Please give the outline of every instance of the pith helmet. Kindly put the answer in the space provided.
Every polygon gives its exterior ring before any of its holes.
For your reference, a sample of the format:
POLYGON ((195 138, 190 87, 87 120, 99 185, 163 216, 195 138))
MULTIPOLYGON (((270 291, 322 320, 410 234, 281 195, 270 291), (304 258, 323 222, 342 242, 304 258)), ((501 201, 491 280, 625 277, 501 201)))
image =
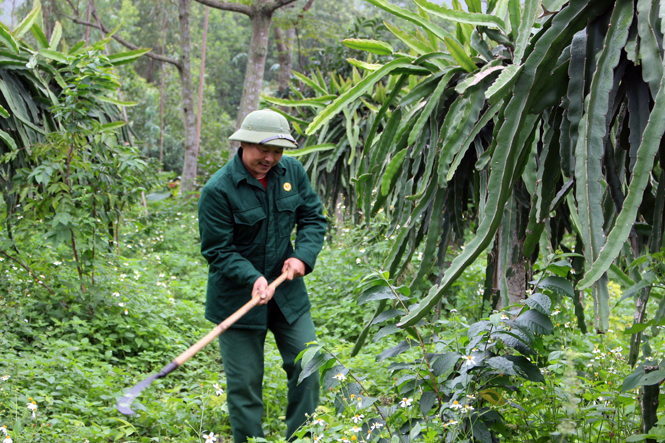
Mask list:
POLYGON ((244 119, 240 129, 230 136, 229 140, 246 142, 256 144, 262 144, 287 148, 293 148, 297 147, 297 143, 294 138, 290 135, 289 123, 285 117, 278 113, 270 110, 260 110, 249 113, 244 119))

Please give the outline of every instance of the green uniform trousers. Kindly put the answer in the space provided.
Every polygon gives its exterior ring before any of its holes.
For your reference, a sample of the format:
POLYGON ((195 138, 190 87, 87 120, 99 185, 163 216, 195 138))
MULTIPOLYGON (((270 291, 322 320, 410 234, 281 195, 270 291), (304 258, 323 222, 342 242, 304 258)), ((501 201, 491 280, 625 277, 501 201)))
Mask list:
MULTIPOLYGON (((235 443, 245 443, 249 437, 264 437, 261 421, 263 413, 262 384, 264 372, 264 344, 267 331, 256 329, 235 329, 231 328, 220 335, 219 340, 225 374, 227 382, 227 400, 232 430, 235 443)), ((298 385, 298 379, 301 372, 300 361, 295 362, 296 357, 306 347, 306 343, 317 340, 310 312, 306 312, 290 325, 275 302, 271 300, 268 304, 268 329, 274 334, 276 343, 283 361, 283 368, 286 373, 288 382, 288 404, 286 412, 287 439, 291 438, 294 433, 306 420, 306 414, 312 414, 318 405, 319 395, 319 383, 318 372, 311 375, 298 385)))

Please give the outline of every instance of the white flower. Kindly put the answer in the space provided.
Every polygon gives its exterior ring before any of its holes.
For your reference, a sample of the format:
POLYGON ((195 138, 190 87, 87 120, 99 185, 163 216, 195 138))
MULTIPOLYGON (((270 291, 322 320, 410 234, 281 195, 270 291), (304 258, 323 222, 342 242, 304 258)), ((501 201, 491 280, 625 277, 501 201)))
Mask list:
POLYGON ((337 439, 338 442, 345 443, 350 443, 350 440, 347 439, 343 437, 339 439, 337 439))
POLYGON ((11 437, 10 436, 6 436, 4 440, 3 439, 3 443, 13 443, 13 441, 11 437))
POLYGON ((115 297, 119 297, 120 296, 119 292, 114 292, 112 295, 115 297))
POLYGON ((450 313, 456 313, 459 311, 456 309, 452 309, 451 308, 450 313))
POLYGON ((502 320, 507 320, 510 318, 504 314, 502 314, 500 318, 502 320))
POLYGON ((470 356, 462 356, 463 360, 465 360, 465 364, 470 367, 476 364, 476 362, 473 356, 469 355, 470 356))
POLYGON ((471 400, 475 400, 475 396, 471 395, 467 395, 467 399, 468 398, 471 400))
POLYGON ((356 414, 350 419, 356 424, 357 424, 363 421, 364 415, 360 414, 356 414))
POLYGON ((209 435, 202 434, 205 439, 205 443, 212 443, 216 441, 217 439, 213 432, 210 432, 209 435))
POLYGON ((346 376, 342 373, 340 373, 336 374, 336 375, 332 377, 337 380, 342 381, 346 380, 346 376))
POLYGON ((0 378, 3 382, 4 381, 8 380, 11 376, 9 375, 5 375, 1 377, 0 378))
POLYGON ((28 409, 32 411, 32 418, 35 418, 35 412, 38 408, 35 401, 32 401, 26 405, 28 409))
POLYGON ((125 309, 124 314, 127 315, 128 315, 128 311, 129 310, 125 309))
POLYGON ((465 405, 463 409, 463 412, 469 412, 474 410, 474 408, 473 407, 469 405, 465 405))
POLYGON ((461 409, 462 407, 456 399, 450 406, 451 409, 461 409))
POLYGON ((117 304, 119 305, 117 306, 124 307, 125 305, 125 303, 121 302, 117 304))
POLYGON ((359 258, 356 259, 356 264, 360 264, 361 263, 361 259, 359 258))
POLYGON ((353 426, 351 429, 351 431, 357 433, 361 431, 362 430, 361 428, 357 426, 353 426))
POLYGON ((8 435, 6 434, 8 433, 6 425, 2 425, 4 426, 0 427, 0 431, 4 433, 4 435, 8 435))
POLYGON ((376 422, 372 424, 370 429, 373 430, 378 429, 384 426, 383 425, 383 424, 379 422, 376 422))
POLYGON ((313 443, 317 443, 321 442, 324 436, 324 434, 320 434, 322 435, 314 436, 313 440, 313 443))
POLYGON ((62 264, 62 262, 58 261, 54 262, 53 261, 53 265, 54 265, 58 266, 62 264))
POLYGON ((558 309, 556 309, 552 314, 552 315, 556 315, 560 313, 561 311, 558 309))
POLYGON ((451 419, 450 421, 443 424, 444 427, 447 427, 452 426, 458 423, 459 422, 451 419))
POLYGON ((404 397, 399 403, 400 407, 405 408, 411 406, 413 402, 413 399, 404 397))
POLYGON ((314 419, 316 420, 312 421, 312 425, 326 426, 324 425, 326 424, 323 420, 319 419, 314 419))

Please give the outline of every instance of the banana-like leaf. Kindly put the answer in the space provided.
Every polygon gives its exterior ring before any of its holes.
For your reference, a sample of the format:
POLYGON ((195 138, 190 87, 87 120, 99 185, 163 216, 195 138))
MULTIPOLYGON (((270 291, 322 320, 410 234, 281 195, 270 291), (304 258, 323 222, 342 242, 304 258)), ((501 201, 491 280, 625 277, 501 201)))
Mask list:
POLYGON ((0 43, 4 44, 13 54, 18 54, 19 52, 18 44, 14 39, 12 35, 3 28, 0 28, 0 43))
POLYGON ((478 69, 476 65, 469 55, 467 55, 464 49, 454 40, 452 38, 446 37, 444 41, 447 47, 451 54, 462 68, 463 68, 468 72, 473 72, 478 69))
POLYGON ((38 3, 18 25, 14 30, 12 34, 14 38, 18 38, 22 37, 25 33, 29 31, 41 13, 41 4, 38 3))
POLYGON ((663 65, 661 61, 660 50, 654 30, 651 23, 651 8, 654 7, 652 0, 638 0, 637 5, 638 18, 639 48, 639 58, 641 59, 642 75, 645 81, 649 84, 652 96, 655 97, 658 92, 661 77, 663 76, 663 65))
POLYGON ((524 7, 515 41, 515 49, 513 61, 514 64, 520 64, 525 51, 531 39, 531 30, 536 20, 540 4, 540 0, 525 0, 524 7))
POLYGON ((366 0, 370 3, 396 16, 404 19, 413 23, 429 32, 442 41, 445 37, 454 38, 452 34, 436 25, 424 18, 407 10, 394 5, 385 0, 366 0))
POLYGON ((322 95, 329 95, 329 92, 316 81, 313 80, 304 75, 299 72, 295 71, 291 71, 292 75, 305 84, 309 86, 316 91, 322 95))
POLYGON ((592 284, 609 268, 621 249, 631 231, 636 215, 643 198, 644 190, 649 180, 655 159, 665 128, 665 76, 660 81, 658 94, 642 139, 628 192, 622 209, 612 231, 608 235, 607 240, 596 261, 578 284, 579 289, 587 288, 592 284))
POLYGON ((434 51, 434 49, 427 44, 403 31, 387 22, 384 21, 384 24, 390 32, 394 34, 394 35, 411 49, 417 53, 421 55, 425 55, 434 51))
POLYGON ((353 66, 367 71, 373 72, 382 67, 384 65, 373 63, 369 63, 365 62, 352 58, 347 58, 346 61, 353 66))
POLYGON ((363 94, 384 76, 399 68, 409 68, 414 65, 408 62, 408 58, 400 58, 390 62, 363 79, 351 89, 338 97, 315 117, 305 131, 308 136, 314 133, 337 114, 350 103, 357 99, 363 94))
POLYGON ((62 27, 59 21, 56 21, 54 27, 49 44, 49 47, 54 50, 57 50, 57 46, 59 45, 62 35, 62 27))
POLYGON ((5 142, 6 145, 9 146, 12 151, 16 151, 19 149, 18 148, 14 140, 7 132, 0 130, 0 139, 5 142))
MULTIPOLYGON (((633 19, 633 0, 617 0, 604 41, 604 48, 598 60, 595 74, 592 79, 586 113, 580 126, 580 136, 576 150, 576 169, 575 173, 579 216, 585 248, 586 261, 595 262, 605 241, 601 203, 603 192, 600 182, 602 176, 601 159, 604 153, 604 140, 606 133, 609 94, 614 81, 614 69, 618 64, 621 51, 627 40, 629 26, 633 19)), ((609 262, 603 271, 598 273, 596 278, 587 287, 597 280, 598 282, 594 290, 594 305, 599 329, 605 332, 609 327, 609 293, 602 283, 607 281, 607 277, 601 278, 609 266, 609 262)))
POLYGON ((67 63, 68 60, 66 55, 65 55, 61 53, 60 52, 45 48, 40 50, 39 53, 45 57, 62 63, 67 63))
POLYGON ((123 101, 103 96, 99 96, 96 98, 100 101, 113 104, 119 106, 130 107, 135 106, 139 103, 137 102, 127 101, 123 101))
POLYGON ((555 67, 556 62, 564 47, 568 46, 574 33, 586 26, 588 20, 607 8, 610 0, 583 1, 573 2, 559 12, 552 20, 548 28, 544 30, 525 62, 514 89, 514 94, 505 111, 505 118, 500 127, 497 138, 497 144, 491 159, 491 173, 488 185, 488 194, 485 206, 485 215, 476 232, 476 236, 453 261, 440 284, 432 287, 427 297, 420 301, 419 307, 401 319, 400 326, 409 326, 414 324, 429 312, 467 266, 491 243, 493 236, 501 221, 501 211, 510 194, 517 169, 523 155, 524 147, 518 145, 517 141, 519 132, 530 131, 529 125, 533 125, 534 119, 524 113, 529 97, 529 93, 535 82, 545 81, 555 67))
POLYGON ((382 41, 367 39, 360 39, 350 38, 342 40, 342 44, 352 49, 373 53, 379 55, 390 55, 395 51, 390 44, 382 41))
POLYGON ((334 149, 336 145, 332 143, 325 143, 327 144, 314 145, 305 147, 301 149, 288 151, 284 151, 284 155, 292 157, 297 157, 309 154, 314 152, 327 151, 334 149))
POLYGON ((113 54, 109 55, 109 60, 113 66, 117 66, 133 62, 148 52, 150 52, 150 48, 145 49, 140 49, 113 54))
POLYGON ((391 160, 382 178, 381 187, 381 194, 385 196, 389 193, 390 189, 390 185, 395 175, 400 169, 405 156, 407 152, 406 148, 395 154, 395 155, 391 160))
POLYGON ((467 24, 477 26, 486 26, 492 28, 499 28, 503 33, 507 32, 506 25, 504 21, 500 18, 491 14, 486 14, 475 12, 468 12, 450 9, 430 2, 426 0, 413 0, 417 5, 424 10, 432 14, 454 22, 467 24))
POLYGON ((429 99, 413 128, 409 134, 408 143, 410 145, 414 144, 417 138, 420 134, 435 107, 438 103, 446 88, 451 77, 458 71, 454 69, 446 73, 440 81, 435 89, 429 97, 429 99))
POLYGON ((502 70, 502 71, 498 77, 494 82, 487 90, 485 94, 490 103, 495 104, 509 93, 517 80, 518 76, 522 69, 522 65, 511 65, 502 70))
POLYGON ((43 31, 40 26, 36 23, 32 25, 31 30, 32 33, 35 38, 40 49, 43 48, 48 48, 49 44, 47 39, 43 31))

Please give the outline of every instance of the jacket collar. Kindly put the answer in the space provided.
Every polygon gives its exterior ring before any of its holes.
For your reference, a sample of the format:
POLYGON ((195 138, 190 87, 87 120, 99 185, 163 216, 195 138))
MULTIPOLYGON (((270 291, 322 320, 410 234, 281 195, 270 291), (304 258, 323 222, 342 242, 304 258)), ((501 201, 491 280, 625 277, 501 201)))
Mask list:
MULTIPOLYGON (((252 176, 242 162, 242 154, 243 150, 240 146, 230 165, 232 173, 233 184, 237 187, 239 183, 243 180, 249 183, 258 183, 258 180, 252 176)), ((285 168, 280 160, 276 165, 272 167, 268 173, 269 176, 274 174, 285 175, 285 168)))

